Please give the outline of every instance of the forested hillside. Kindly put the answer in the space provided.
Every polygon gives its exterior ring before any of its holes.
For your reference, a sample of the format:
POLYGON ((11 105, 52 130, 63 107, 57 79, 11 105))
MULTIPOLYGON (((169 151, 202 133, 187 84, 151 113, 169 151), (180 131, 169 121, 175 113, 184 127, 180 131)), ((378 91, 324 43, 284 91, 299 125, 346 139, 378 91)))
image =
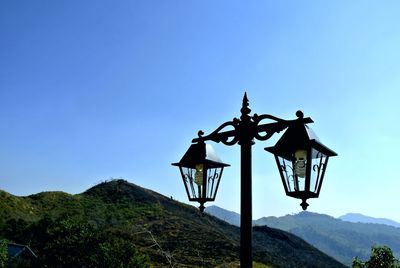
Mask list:
MULTIPOLYGON (((156 266, 195 267, 210 267, 237 262, 239 258, 239 229, 216 218, 199 212, 196 208, 175 201, 152 191, 140 187, 123 180, 114 180, 102 183, 79 195, 72 195, 61 192, 45 192, 25 197, 17 197, 3 191, 0 192, 0 236, 13 242, 29 245, 38 256, 37 264, 52 267, 115 267, 119 265, 126 267, 144 266, 152 264, 156 266)), ((275 267, 342 267, 340 263, 311 246, 299 238, 286 232, 267 227, 257 227, 254 231, 254 260, 275 267)))
POLYGON ((363 259, 368 259, 372 245, 385 245, 390 247, 397 258, 400 256, 400 228, 396 228, 391 226, 381 224, 361 223, 354 223, 340 220, 327 215, 307 212, 302 212, 295 215, 288 215, 281 217, 270 217, 262 218, 254 222, 255 225, 265 225, 287 231, 301 237, 324 252, 350 266, 353 258, 357 256, 363 259))

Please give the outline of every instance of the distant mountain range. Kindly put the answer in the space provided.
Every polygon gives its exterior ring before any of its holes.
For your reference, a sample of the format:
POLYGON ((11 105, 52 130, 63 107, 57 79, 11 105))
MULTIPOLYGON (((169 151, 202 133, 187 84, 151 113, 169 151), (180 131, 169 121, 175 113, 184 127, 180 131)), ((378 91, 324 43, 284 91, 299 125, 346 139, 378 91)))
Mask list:
POLYGON ((232 211, 226 210, 217 206, 213 206, 206 207, 205 212, 231 224, 236 226, 240 226, 240 214, 237 213, 232 211))
MULTIPOLYGON (((16 243, 28 245, 38 256, 39 267, 129 267, 112 264, 116 261, 141 262, 148 256, 151 267, 228 267, 237 266, 239 258, 239 228, 210 215, 200 213, 197 208, 181 203, 150 190, 142 188, 124 180, 113 180, 98 184, 81 194, 73 195, 62 192, 45 192, 25 197, 18 197, 0 190, 0 237, 16 243), (136 259, 128 259, 133 255, 136 259)), ((341 263, 312 246, 299 237, 284 231, 265 226, 256 226, 253 233, 253 260, 267 267, 344 267, 341 263)), ((142 264, 133 267, 144 267, 142 264)))
MULTIPOLYGON (((384 218, 377 218, 368 216, 358 213, 348 213, 344 215, 337 218, 344 221, 356 223, 363 223, 382 224, 395 227, 400 228, 400 223, 396 222, 396 221, 384 218)), ((240 214, 235 212, 224 209, 217 206, 209 206, 204 210, 209 214, 217 217, 233 225, 240 226, 240 214)))
MULTIPOLYGON (((253 224, 257 226, 266 226, 283 230, 295 234, 324 252, 347 265, 351 265, 352 259, 357 256, 362 259, 368 259, 370 254, 371 247, 376 244, 385 245, 389 246, 393 251, 397 259, 400 255, 400 228, 393 227, 398 223, 390 220, 378 219, 357 214, 346 215, 337 219, 327 215, 307 212, 303 212, 293 215, 288 215, 281 217, 266 217, 253 221, 253 224)), ((211 214, 224 220, 228 220, 232 224, 238 225, 240 221, 240 215, 236 213, 212 206, 207 208, 206 212, 211 214)))
POLYGON ((381 218, 376 218, 367 216, 357 213, 348 213, 338 218, 345 221, 354 222, 379 224, 383 224, 400 228, 400 223, 397 222, 389 219, 381 218))

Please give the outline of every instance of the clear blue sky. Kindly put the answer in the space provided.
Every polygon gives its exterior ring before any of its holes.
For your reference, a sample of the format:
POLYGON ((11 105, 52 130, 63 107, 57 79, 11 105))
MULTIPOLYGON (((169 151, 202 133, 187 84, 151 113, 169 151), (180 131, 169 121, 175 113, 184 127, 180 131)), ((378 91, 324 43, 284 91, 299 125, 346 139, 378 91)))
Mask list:
MULTIPOLYGON (((311 126, 324 143, 340 155, 330 160, 320 198, 310 200, 310 211, 338 216, 351 211, 400 221, 399 201, 400 105, 400 1, 246 1, 154 1, 18 1, 6 0, 0 2, 0 188, 16 195, 25 195, 52 190, 79 193, 103 180, 120 177, 183 202, 187 200, 178 170, 169 164, 180 159, 199 129, 208 133, 224 122, 238 116, 244 91, 248 93, 252 110, 258 114, 267 113, 287 119, 294 119, 299 108, 316 122, 311 126)), ((300 201, 285 196, 273 158, 262 149, 275 143, 278 136, 269 141, 256 143, 253 149, 253 187, 254 217, 295 213, 301 210, 300 201)), ((215 205, 239 212, 239 148, 216 144, 215 148, 222 160, 231 164, 224 174, 215 205)))

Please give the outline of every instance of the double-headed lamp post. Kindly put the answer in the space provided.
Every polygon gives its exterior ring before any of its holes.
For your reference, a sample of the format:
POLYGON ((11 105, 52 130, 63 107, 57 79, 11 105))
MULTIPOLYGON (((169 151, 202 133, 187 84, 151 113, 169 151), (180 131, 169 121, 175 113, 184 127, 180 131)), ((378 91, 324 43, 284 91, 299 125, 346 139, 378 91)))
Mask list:
POLYGON ((224 167, 230 166, 221 161, 215 153, 210 145, 204 142, 208 141, 221 142, 226 145, 232 145, 239 144, 241 149, 241 211, 240 234, 240 261, 241 267, 252 267, 252 147, 255 139, 262 141, 267 140, 280 131, 287 129, 275 146, 265 148, 265 150, 274 154, 286 195, 303 200, 301 204, 304 211, 308 205, 306 201, 309 198, 318 198, 329 157, 338 155, 321 143, 314 133, 306 124, 313 122, 311 118, 304 118, 301 110, 296 113, 298 118, 294 120, 284 120, 268 114, 259 115, 255 114, 251 117, 247 94, 245 93, 242 106, 240 119, 235 118, 231 121, 225 122, 209 135, 204 136, 203 132, 199 130, 198 137, 193 139, 193 143, 179 162, 172 164, 179 167, 188 197, 190 201, 196 201, 200 203, 200 210, 204 212, 204 203, 208 201, 214 201, 219 185, 224 167), (270 123, 260 123, 264 120, 270 120, 270 123), (223 131, 229 127, 234 129, 223 131))

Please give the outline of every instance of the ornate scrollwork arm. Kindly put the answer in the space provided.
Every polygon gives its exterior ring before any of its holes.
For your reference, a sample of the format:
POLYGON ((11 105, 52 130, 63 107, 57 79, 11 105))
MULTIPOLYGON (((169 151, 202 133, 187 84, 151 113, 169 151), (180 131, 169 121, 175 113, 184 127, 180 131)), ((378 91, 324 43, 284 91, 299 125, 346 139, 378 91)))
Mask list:
POLYGON ((262 141, 267 140, 273 136, 273 134, 278 133, 294 123, 309 123, 313 121, 309 118, 303 118, 303 114, 300 110, 296 114, 299 119, 291 120, 285 120, 268 114, 256 115, 250 116, 251 109, 249 107, 249 103, 247 98, 247 94, 244 95, 240 119, 235 118, 231 121, 226 122, 221 125, 209 135, 203 136, 204 132, 200 130, 198 133, 199 137, 192 140, 192 142, 198 142, 210 140, 218 143, 221 142, 226 145, 233 145, 242 141, 251 142, 254 138, 262 141), (274 122, 261 124, 261 121, 269 119, 274 122), (231 130, 222 131, 228 127, 232 127, 234 128, 231 130))
POLYGON ((267 114, 257 115, 259 114, 254 114, 253 117, 253 121, 257 124, 263 120, 268 119, 278 122, 285 122, 286 120, 280 118, 267 114))
POLYGON ((257 130, 254 135, 256 139, 261 140, 267 140, 273 136, 273 134, 280 132, 288 126, 288 122, 287 121, 277 117, 267 114, 257 115, 259 114, 254 114, 252 118, 257 130), (275 121, 274 123, 266 124, 260 124, 261 121, 266 119, 270 120, 275 121), (261 134, 264 133, 266 134, 261 134))
POLYGON ((221 125, 215 130, 211 133, 210 134, 203 137, 204 132, 200 130, 198 133, 199 137, 192 140, 192 142, 196 142, 210 140, 218 143, 221 142, 226 145, 233 145, 237 143, 238 142, 238 138, 236 134, 237 127, 239 123, 239 122, 236 118, 231 121, 226 122, 221 125), (231 130, 223 131, 222 130, 228 127, 232 127, 235 129, 231 130), (229 138, 233 138, 230 141, 229 138))

